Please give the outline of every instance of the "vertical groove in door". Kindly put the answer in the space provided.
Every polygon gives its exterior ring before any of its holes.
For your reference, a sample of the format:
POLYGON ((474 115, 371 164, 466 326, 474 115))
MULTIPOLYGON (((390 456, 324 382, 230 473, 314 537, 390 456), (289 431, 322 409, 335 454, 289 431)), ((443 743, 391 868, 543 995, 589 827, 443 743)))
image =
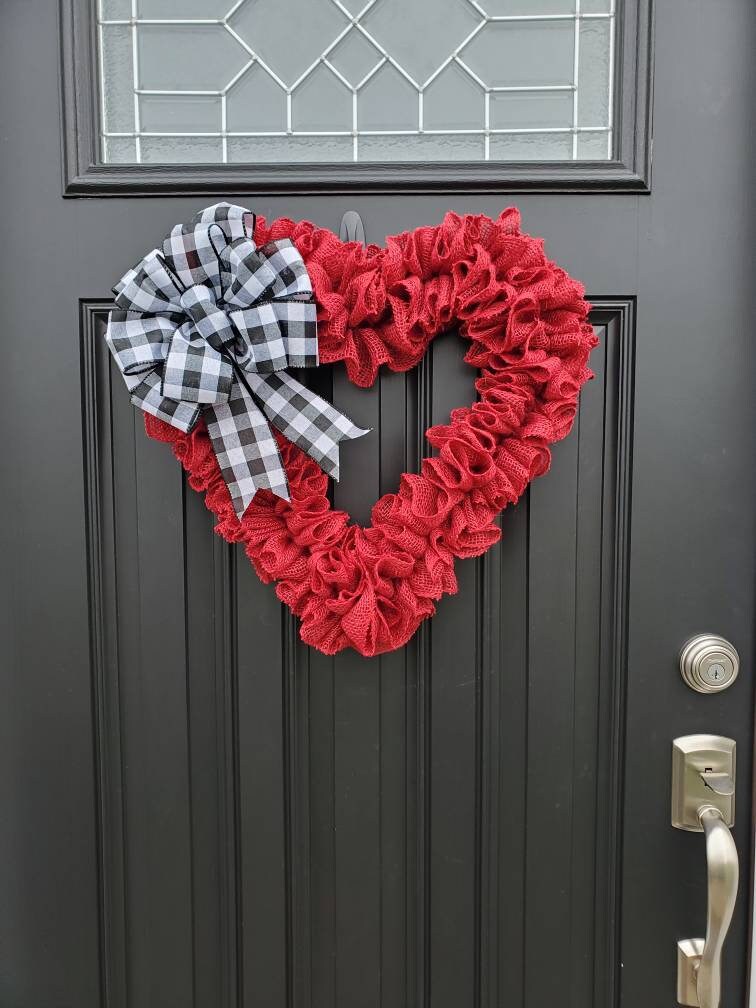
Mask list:
POLYGON ((218 829, 220 914, 221 975, 220 994, 232 1008, 240 1008, 242 987, 242 907, 238 882, 241 845, 238 692, 238 643, 236 630, 237 598, 236 554, 230 546, 214 536, 214 609, 217 632, 215 640, 215 668, 220 672, 216 677, 218 685, 217 724, 220 756, 217 763, 218 786, 220 797, 218 829))
POLYGON ((485 607, 479 610, 480 631, 479 770, 479 877, 477 889, 479 895, 478 924, 479 934, 477 972, 479 991, 476 1004, 489 1006, 499 1005, 499 957, 497 948, 499 939, 498 907, 499 867, 496 855, 500 842, 499 804, 496 797, 500 791, 501 755, 501 692, 499 678, 501 663, 501 620, 497 617, 501 611, 501 546, 497 545, 480 559, 481 596, 485 607))
MULTIPOLYGON (((428 807, 430 912, 428 919, 429 974, 426 995, 432 1008, 457 1008, 462 1004, 474 1004, 479 982, 479 905, 480 725, 481 663, 479 606, 480 600, 480 561, 460 561, 454 564, 459 593, 439 600, 436 617, 429 622, 432 656, 429 680, 429 762, 425 785, 429 790, 428 807)), ((444 334, 432 343, 431 423, 448 424, 450 405, 473 401, 475 373, 463 362, 464 346, 456 331, 444 334)))
POLYGON ((597 824, 606 824, 603 833, 599 832, 596 847, 596 919, 606 921, 602 944, 597 947, 595 982, 596 1004, 619 1005, 621 986, 620 966, 622 859, 627 668, 628 598, 635 359, 635 305, 632 299, 609 299, 595 305, 595 326, 603 323, 606 352, 604 401, 605 431, 602 459, 604 482, 602 526, 602 566, 601 667, 607 669, 608 688, 602 702, 602 714, 599 724, 599 751, 607 755, 600 765, 597 804, 597 824))
POLYGON ((287 992, 286 1005, 290 1008, 307 1008, 311 1003, 310 828, 309 698, 310 694, 310 650, 299 642, 297 621, 288 608, 281 606, 285 661, 284 753, 286 761, 284 775, 286 822, 287 992))
MULTIPOLYGON (((379 727, 380 767, 379 771, 380 871, 380 951, 379 1008, 416 1004, 414 963, 417 949, 416 920, 418 895, 416 881, 421 875, 417 849, 418 838, 416 810, 418 723, 418 652, 416 644, 382 655, 374 663, 379 680, 379 727)), ((387 372, 379 378, 380 430, 380 494, 397 491, 399 473, 414 469, 414 444, 420 426, 417 411, 411 410, 408 398, 414 395, 419 376, 387 372)))
POLYGON ((106 1008, 126 1008, 125 874, 123 832, 123 790, 121 780, 121 723, 118 684, 119 657, 116 624, 115 566, 110 560, 114 557, 115 497, 114 477, 113 408, 109 360, 97 351, 107 302, 81 302, 80 323, 85 493, 87 536, 90 644, 96 772, 97 828, 101 997, 106 1008))
POLYGON ((408 688, 413 701, 408 707, 407 722, 408 763, 407 768, 407 981, 406 991, 407 1005, 429 1008, 430 1002, 430 750, 430 695, 431 637, 428 622, 422 624, 415 638, 408 647, 408 688))
MULTIPOLYGON (((300 680, 297 691, 302 706, 294 708, 296 720, 294 736, 300 747, 301 758, 291 766, 297 777, 292 785, 292 799, 305 803, 293 819, 300 826, 293 835, 293 857, 300 863, 292 865, 292 876, 299 881, 292 910, 294 931, 302 935, 306 945, 301 951, 294 978, 295 1008, 312 1008, 320 1004, 336 1005, 337 976, 336 905, 335 899, 334 730, 334 700, 335 680, 334 659, 298 642, 298 648, 303 657, 297 671, 300 680), (306 668, 306 681, 302 683, 301 668, 306 668)), ((334 404, 334 369, 330 367, 303 372, 299 377, 307 386, 334 404)), ((336 484, 329 484, 329 495, 333 504, 336 484)), ((300 623, 295 619, 297 637, 300 623)))
POLYGON ((187 670, 192 868, 194 997, 199 1007, 220 999, 234 1008, 238 1005, 238 980, 240 920, 237 886, 237 860, 240 847, 238 829, 238 764, 236 598, 235 556, 230 546, 212 534, 210 517, 198 495, 185 492, 185 550, 187 670))
POLYGON ((502 540, 491 560, 494 581, 492 603, 498 597, 498 609, 492 612, 492 620, 497 625, 498 648, 491 647, 491 686, 485 699, 485 724, 489 726, 486 750, 490 761, 490 791, 483 795, 488 804, 491 828, 484 836, 491 846, 484 859, 492 866, 489 919, 492 923, 484 949, 484 963, 488 960, 489 998, 481 1002, 487 1008, 493 1008, 506 999, 514 1006, 524 1005, 526 949, 525 934, 528 823, 527 818, 528 794, 527 754, 529 742, 529 708, 528 687, 529 645, 530 496, 528 491, 516 507, 506 509, 501 517, 502 540))
MULTIPOLYGON (((413 702, 407 714, 408 769, 407 774, 407 883, 408 889, 407 1004, 427 1008, 430 1004, 431 947, 430 932, 431 900, 430 860, 431 778, 431 684, 432 638, 429 621, 424 621, 406 649, 408 660, 408 686, 413 702)), ((406 400, 405 471, 418 472, 423 458, 429 450, 424 433, 432 421, 433 397, 433 360, 434 346, 432 343, 416 370, 408 375, 406 381, 406 400)))
POLYGON ((235 565, 236 605, 234 614, 237 661, 239 804, 239 845, 237 883, 240 895, 241 1005, 245 1008, 262 1004, 285 1005, 290 984, 288 946, 288 903, 286 771, 288 767, 286 731, 286 701, 292 658, 284 636, 281 604, 269 586, 263 584, 243 554, 235 565))
POLYGON ((487 845, 486 812, 484 805, 484 787, 487 782, 484 755, 486 725, 484 707, 484 692, 487 688, 486 679, 489 667, 492 626, 496 621, 493 615, 496 611, 491 594, 492 583, 490 574, 493 556, 490 550, 485 555, 475 560, 476 576, 475 608, 476 614, 476 647, 475 652, 476 674, 475 721, 475 855, 474 890, 475 894, 473 1004, 481 1005, 484 982, 483 971, 483 947, 485 928, 483 878, 488 874, 484 859, 488 853, 487 845))
POLYGON ((307 1000, 303 1000, 301 1008, 319 1004, 335 1004, 336 934, 334 843, 334 743, 333 739, 334 681, 333 659, 312 650, 309 656, 309 688, 307 714, 309 722, 309 759, 308 782, 310 800, 307 826, 309 841, 309 857, 305 865, 308 876, 308 905, 299 911, 309 915, 311 921, 310 938, 310 968, 306 978, 307 1000))

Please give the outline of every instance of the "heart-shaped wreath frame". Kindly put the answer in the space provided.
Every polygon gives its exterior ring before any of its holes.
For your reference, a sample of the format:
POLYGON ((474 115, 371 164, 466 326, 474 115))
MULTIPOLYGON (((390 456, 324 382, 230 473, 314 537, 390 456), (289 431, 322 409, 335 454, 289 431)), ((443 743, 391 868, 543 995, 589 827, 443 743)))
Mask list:
POLYGON ((506 505, 516 502, 532 479, 548 471, 551 444, 569 434, 582 384, 592 376, 586 363, 596 342, 582 285, 544 255, 543 241, 520 232, 520 212, 510 207, 495 221, 485 216, 447 213, 442 224, 388 237, 385 248, 342 242, 333 232, 304 221, 256 219, 255 242, 291 238, 305 260, 317 301, 320 363, 345 362, 349 379, 360 388, 372 386, 382 363, 399 372, 417 366, 434 336, 455 327, 471 343, 464 360, 480 371, 475 385, 480 398, 472 405, 452 410, 449 424, 431 427, 425 435, 437 454, 422 461, 420 474, 402 474, 398 492, 383 495, 373 507, 370 527, 352 524, 347 513, 330 507, 327 475, 297 447, 278 437, 290 487, 290 504, 261 490, 239 521, 202 420, 189 435, 146 415, 147 435, 171 444, 195 491, 204 491, 206 504, 218 519, 216 530, 227 542, 242 543, 262 582, 277 581, 276 594, 301 620, 301 640, 328 655, 350 647, 369 657, 404 645, 443 594, 457 592, 454 559, 481 555, 501 538, 495 519, 506 505))

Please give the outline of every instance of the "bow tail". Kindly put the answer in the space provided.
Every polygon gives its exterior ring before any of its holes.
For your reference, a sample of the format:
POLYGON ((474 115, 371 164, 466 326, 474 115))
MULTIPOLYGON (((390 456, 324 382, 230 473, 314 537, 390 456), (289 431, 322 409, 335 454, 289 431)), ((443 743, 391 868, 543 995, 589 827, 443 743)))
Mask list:
POLYGON ((131 394, 131 401, 134 406, 184 432, 190 432, 200 417, 200 408, 194 403, 173 400, 163 395, 161 376, 154 370, 146 374, 131 376, 125 375, 126 384, 131 394))
POLYGON ((266 375, 246 373, 245 377, 271 423, 288 439, 304 451, 333 479, 339 480, 339 444, 341 440, 358 438, 368 433, 370 429, 360 429, 332 405, 312 392, 283 370, 266 375))
POLYGON ((234 380, 228 400, 206 407, 204 412, 209 436, 225 482, 229 489, 237 516, 241 518, 259 489, 268 489, 284 500, 289 501, 288 483, 282 461, 274 435, 265 417, 248 392, 238 380, 234 380))

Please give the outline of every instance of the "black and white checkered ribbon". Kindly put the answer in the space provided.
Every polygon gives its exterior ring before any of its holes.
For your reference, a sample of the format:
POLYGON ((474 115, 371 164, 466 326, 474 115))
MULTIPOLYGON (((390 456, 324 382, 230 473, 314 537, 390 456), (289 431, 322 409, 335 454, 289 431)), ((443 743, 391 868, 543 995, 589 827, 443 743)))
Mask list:
POLYGON ((117 309, 110 314, 105 338, 129 389, 133 404, 183 431, 191 431, 203 412, 212 444, 237 513, 241 517, 258 489, 267 489, 288 501, 288 481, 269 422, 307 453, 333 478, 339 479, 339 441, 368 433, 286 373, 286 367, 315 367, 318 363, 316 307, 309 277, 300 254, 289 240, 276 240, 258 248, 253 241, 254 215, 244 208, 221 202, 201 212, 187 224, 175 226, 160 248, 152 251, 114 286, 117 309))

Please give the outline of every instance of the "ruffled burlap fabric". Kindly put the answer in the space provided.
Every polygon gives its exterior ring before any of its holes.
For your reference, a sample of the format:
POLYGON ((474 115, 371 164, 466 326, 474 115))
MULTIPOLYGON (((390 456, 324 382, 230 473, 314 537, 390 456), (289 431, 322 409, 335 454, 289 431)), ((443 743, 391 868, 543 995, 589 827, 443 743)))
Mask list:
POLYGON ((586 364, 595 339, 582 286, 546 257, 542 241, 521 233, 519 213, 510 207, 495 221, 483 216, 447 214, 442 224, 388 238, 385 248, 342 243, 333 233, 307 222, 256 220, 256 243, 290 237, 300 251, 312 281, 318 306, 320 363, 344 361, 350 381, 363 388, 372 385, 382 364, 398 372, 415 367, 436 335, 455 326, 470 345, 464 359, 481 373, 476 382, 479 402, 453 410, 448 424, 431 427, 425 435, 437 454, 422 461, 420 474, 403 474, 397 492, 384 495, 374 506, 369 528, 350 524, 349 514, 332 509, 327 496, 328 477, 300 450, 282 438, 278 440, 290 483, 291 503, 260 490, 240 521, 237 517, 203 424, 187 435, 154 418, 145 418, 148 435, 171 444, 194 489, 205 493, 206 506, 217 516, 216 531, 230 542, 241 542, 262 581, 277 582, 276 593, 301 619, 301 639, 328 655, 350 647, 368 657, 400 647, 435 610, 435 600, 457 590, 453 560, 481 555, 501 537, 495 519, 504 507, 518 499, 530 481, 548 470, 551 444, 567 435, 574 420, 581 385, 592 375, 586 364))

